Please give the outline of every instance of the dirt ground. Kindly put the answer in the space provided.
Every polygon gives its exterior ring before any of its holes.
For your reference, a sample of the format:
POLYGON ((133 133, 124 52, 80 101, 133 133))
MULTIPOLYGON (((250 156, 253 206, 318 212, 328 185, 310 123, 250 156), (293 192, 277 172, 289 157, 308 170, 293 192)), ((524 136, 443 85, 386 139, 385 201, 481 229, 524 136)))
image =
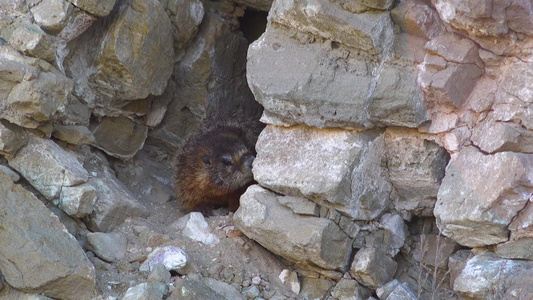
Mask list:
POLYGON ((177 209, 176 201, 171 201, 163 204, 154 203, 146 205, 150 213, 147 218, 140 218, 126 219, 122 226, 113 231, 126 234, 128 241, 126 258, 116 263, 107 263, 96 257, 89 257, 95 265, 97 285, 98 299, 121 299, 128 288, 147 281, 148 273, 139 271, 139 267, 153 249, 165 246, 175 246, 184 250, 187 255, 188 261, 184 274, 171 272, 170 292, 176 282, 188 274, 198 273, 230 284, 239 290, 258 281, 257 275, 261 278, 261 282, 257 285, 260 291, 260 297, 267 299, 277 296, 286 299, 299 299, 277 278, 283 269, 287 268, 280 259, 253 241, 242 235, 238 230, 234 230, 232 215, 223 209, 214 212, 220 216, 212 216, 206 218, 212 233, 219 238, 220 242, 214 245, 207 245, 183 236, 179 230, 172 224, 185 215, 177 209))

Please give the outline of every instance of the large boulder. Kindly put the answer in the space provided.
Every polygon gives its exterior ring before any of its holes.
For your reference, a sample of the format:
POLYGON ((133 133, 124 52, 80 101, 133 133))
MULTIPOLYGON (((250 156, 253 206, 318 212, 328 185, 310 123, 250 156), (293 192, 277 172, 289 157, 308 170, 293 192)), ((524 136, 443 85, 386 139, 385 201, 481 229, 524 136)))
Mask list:
POLYGON ((288 208, 280 204, 278 200, 280 196, 257 185, 252 185, 241 198, 241 204, 234 216, 235 223, 242 232, 274 253, 283 257, 305 268, 314 269, 319 272, 323 269, 327 271, 345 271, 351 251, 352 240, 331 220, 310 216, 297 215, 288 208))
POLYGON ((12 286, 23 291, 33 293, 41 293, 50 297, 64 299, 93 299, 95 291, 95 270, 76 240, 53 213, 47 209, 41 201, 20 185, 16 184, 4 173, 0 170, 0 191, 3 195, 0 207, 2 214, 0 218, 0 240, 3 240, 0 244, 0 269, 6 281, 12 286))
POLYGON ((509 237, 509 225, 526 206, 533 191, 533 179, 530 174, 533 167, 533 155, 510 152, 502 152, 492 155, 485 155, 474 147, 465 147, 450 162, 438 193, 438 199, 434 211, 438 226, 442 233, 465 246, 478 247, 495 244, 507 241, 509 237))
POLYGON ((389 205, 392 186, 388 181, 386 169, 381 162, 384 157, 384 137, 379 131, 365 131, 361 132, 336 129, 319 129, 303 126, 296 126, 288 128, 272 126, 267 126, 260 136, 256 146, 258 154, 253 166, 254 178, 261 185, 281 194, 306 197, 324 206, 340 211, 353 219, 364 220, 370 220, 376 217, 389 205))

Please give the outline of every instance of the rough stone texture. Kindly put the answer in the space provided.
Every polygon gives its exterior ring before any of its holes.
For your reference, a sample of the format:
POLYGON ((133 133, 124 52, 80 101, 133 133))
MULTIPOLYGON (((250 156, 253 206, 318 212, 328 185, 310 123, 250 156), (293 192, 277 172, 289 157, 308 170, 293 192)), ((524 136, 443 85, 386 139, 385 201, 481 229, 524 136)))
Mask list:
POLYGON ((375 289, 391 280, 397 268, 398 264, 384 252, 378 248, 366 247, 357 252, 350 269, 350 274, 361 284, 370 288, 375 289))
POLYGON ((205 13, 203 3, 198 0, 172 0, 168 1, 167 8, 169 12, 169 17, 173 28, 172 32, 174 37, 174 45, 175 49, 181 49, 187 46, 197 32, 200 24, 203 19, 205 13))
POLYGON ((93 211, 90 216, 87 226, 93 231, 106 232, 112 231, 115 227, 121 224, 127 217, 146 216, 147 212, 146 209, 130 191, 114 175, 114 174, 106 164, 106 161, 96 156, 92 156, 85 160, 84 167, 91 173, 91 177, 88 183, 92 185, 97 192, 98 198, 93 207, 93 211))
POLYGON ((86 183, 71 187, 66 186, 62 187, 59 199, 59 206, 63 211, 69 215, 74 217, 79 218, 83 217, 92 213, 94 204, 97 200, 97 193, 93 186, 87 183, 86 183))
POLYGON ((102 259, 109 262, 116 262, 124 258, 126 254, 127 239, 126 236, 120 233, 109 233, 96 232, 92 233, 87 233, 87 239, 88 243, 92 252, 102 259))
POLYGON ((299 296, 305 299, 325 299, 330 292, 333 286, 333 282, 327 279, 307 277, 302 278, 302 287, 300 291, 299 296))
POLYGON ((185 139, 197 128, 201 127, 201 122, 205 120, 216 124, 227 113, 242 110, 255 118, 259 118, 262 108, 253 100, 253 96, 248 87, 245 70, 247 42, 245 38, 231 31, 231 27, 220 20, 218 16, 206 13, 198 32, 187 49, 182 59, 176 66, 174 71, 176 93, 172 97, 172 102, 168 105, 168 109, 165 117, 158 128, 150 132, 150 137, 155 139, 160 143, 181 146, 185 139))
POLYGON ((44 30, 54 33, 58 33, 65 27, 72 12, 74 10, 74 6, 70 2, 63 0, 43 0, 38 3, 34 6, 30 8, 30 10, 36 23, 40 27, 44 30))
POLYGON ((83 167, 75 153, 65 150, 51 140, 34 137, 32 137, 24 147, 19 150, 16 156, 9 160, 9 164, 20 173, 38 190, 49 199, 53 199, 59 197, 63 187, 72 187, 87 182, 89 178, 89 174, 83 167), (42 170, 48 170, 44 174, 42 170))
POLYGON ((19 127, 8 122, 2 120, 0 123, 0 153, 5 155, 10 156, 14 155, 18 150, 28 142, 28 137, 24 131, 19 127))
POLYGON ((126 159, 133 157, 143 146, 146 138, 147 137, 148 127, 138 124, 131 120, 125 117, 105 117, 102 121, 94 130, 92 133, 95 139, 95 146, 101 149, 111 156, 126 159))
POLYGON ((372 219, 379 215, 389 204, 389 198, 392 188, 388 181, 385 169, 380 166, 383 153, 383 136, 376 132, 361 132, 340 130, 336 129, 320 130, 302 126, 287 128, 268 126, 260 135, 256 148, 258 152, 253 169, 255 180, 265 187, 286 195, 307 197, 322 205, 336 209, 355 219, 366 220, 372 219), (286 168, 290 161, 291 168, 286 168))
POLYGON ((155 0, 137 0, 123 2, 117 13, 110 16, 105 31, 97 30, 102 25, 100 20, 96 21, 97 25, 86 31, 76 43, 69 47, 73 50, 65 60, 65 67, 75 76, 78 91, 83 97, 85 102, 93 105, 97 102, 99 111, 104 114, 108 113, 112 106, 125 106, 119 100, 130 100, 143 99, 150 95, 159 95, 163 93, 172 72, 173 54, 171 23, 167 15, 159 2, 155 0), (92 51, 92 55, 82 55, 92 51))
POLYGON ((505 295, 512 296, 510 295, 523 296, 528 295, 527 291, 531 292, 531 288, 524 284, 524 274, 532 275, 533 262, 527 261, 501 259, 491 252, 484 252, 475 256, 469 260, 459 277, 455 281, 453 288, 457 294, 468 299, 484 299, 497 298, 506 299, 505 295))
POLYGON ((367 299, 371 295, 370 291, 366 288, 360 285, 356 280, 350 279, 342 279, 337 283, 332 292, 332 296, 340 300, 348 300, 367 299))
POLYGON ((63 109, 65 104, 68 100, 73 89, 73 82, 48 63, 44 61, 37 59, 25 57, 8 46, 0 44, 0 88, 0 94, 3 98, 0 102, 0 117, 18 125, 23 127, 34 128, 38 127, 54 119, 63 109))
POLYGON ((76 6, 92 14, 99 16, 104 16, 108 15, 111 11, 115 3, 115 0, 67 0, 76 6))
POLYGON ((385 144, 389 177, 390 181, 398 193, 399 197, 395 204, 395 209, 409 216, 413 214, 421 216, 429 216, 433 214, 434 205, 437 199, 437 194, 441 181, 444 176, 444 170, 450 157, 445 149, 433 142, 426 139, 419 133, 415 130, 410 130, 395 128, 387 128, 385 135, 385 144))
POLYGON ((257 101, 265 107, 264 122, 277 125, 305 123, 310 126, 322 127, 338 127, 369 128, 375 125, 392 125, 416 127, 427 119, 416 81, 414 69, 410 69, 409 64, 401 65, 387 64, 375 65, 351 53, 355 50, 331 42, 319 43, 303 43, 290 37, 290 33, 276 27, 272 27, 249 47, 248 54, 247 73, 248 81, 257 101))
POLYGON ((533 191, 533 179, 530 171, 533 166, 533 156, 525 154, 519 154, 511 152, 503 152, 492 155, 484 155, 473 147, 467 147, 460 151, 450 162, 438 194, 438 200, 434 211, 439 228, 443 234, 466 246, 473 247, 495 244, 507 241, 509 234, 508 226, 522 209, 526 206, 533 191), (511 175, 508 170, 513 170, 511 175))
POLYGON ((344 8, 338 3, 329 3, 323 0, 314 2, 310 1, 293 1, 289 2, 279 1, 274 2, 270 12, 269 19, 271 23, 276 23, 291 27, 303 32, 308 32, 327 39, 346 44, 351 47, 358 49, 370 54, 382 54, 385 50, 386 39, 392 34, 392 22, 388 13, 380 13, 376 12, 365 14, 355 14, 350 12, 344 8), (330 29, 335 27, 335 31, 330 29))
POLYGON ((226 283, 210 278, 204 278, 200 275, 190 275, 178 282, 175 289, 167 299, 172 300, 182 299, 184 300, 207 299, 236 300, 245 299, 235 288, 226 283))
POLYGON ((495 253, 499 256, 503 258, 512 259, 518 259, 533 260, 533 253, 531 253, 531 248, 533 245, 533 239, 529 238, 524 238, 515 240, 496 245, 497 247, 495 253))
POLYGON ((75 145, 86 145, 95 143, 95 138, 88 128, 86 126, 78 125, 68 125, 54 124, 53 136, 58 139, 75 145))
POLYGON ((4 198, 0 203, 2 214, 0 221, 0 239, 4 242, 0 243, 0 268, 5 279, 10 285, 25 292, 42 293, 51 297, 65 299, 92 299, 95 289, 95 274, 94 268, 73 236, 69 234, 58 218, 47 209, 34 195, 12 181, 5 173, 0 172, 0 190, 4 198))
POLYGON ((481 60, 478 53, 477 45, 468 39, 462 38, 455 34, 447 34, 435 38, 426 44, 428 51, 421 67, 421 71, 419 75, 419 82, 425 95, 425 100, 428 106, 440 105, 461 108, 468 98, 476 83, 483 73, 481 60), (447 46, 451 44, 455 46, 451 49, 447 46))
POLYGON ((8 44, 22 53, 28 56, 40 58, 51 63, 55 60, 52 38, 47 34, 38 26, 34 24, 28 24, 28 26, 17 27, 13 32, 8 42, 8 44))
POLYGON ((215 235, 211 233, 208 225, 202 213, 198 212, 192 212, 181 218, 175 223, 171 226, 181 231, 183 235, 194 240, 201 242, 206 245, 215 245, 220 241, 215 235))
POLYGON ((279 203, 275 194, 255 184, 249 188, 241 198, 241 204, 234 216, 235 223, 244 234, 258 242, 271 251, 302 266, 313 268, 323 268, 329 270, 344 270, 348 262, 351 240, 337 225, 328 219, 297 215, 279 203))

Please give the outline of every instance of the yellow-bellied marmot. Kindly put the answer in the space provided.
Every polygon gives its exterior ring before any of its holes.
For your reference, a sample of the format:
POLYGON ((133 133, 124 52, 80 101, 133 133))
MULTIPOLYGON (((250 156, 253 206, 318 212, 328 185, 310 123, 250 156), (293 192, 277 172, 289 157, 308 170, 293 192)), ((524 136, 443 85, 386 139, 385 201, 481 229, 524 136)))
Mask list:
POLYGON ((204 133, 198 134, 189 139, 176 156, 174 170, 175 193, 181 208, 186 211, 199 211, 205 214, 216 206, 228 205, 231 211, 235 211, 239 205, 239 198, 249 185, 253 184, 252 163, 255 157, 255 143, 259 132, 265 126, 256 124, 249 126, 245 124, 235 125, 226 123, 225 124, 213 126, 204 133))

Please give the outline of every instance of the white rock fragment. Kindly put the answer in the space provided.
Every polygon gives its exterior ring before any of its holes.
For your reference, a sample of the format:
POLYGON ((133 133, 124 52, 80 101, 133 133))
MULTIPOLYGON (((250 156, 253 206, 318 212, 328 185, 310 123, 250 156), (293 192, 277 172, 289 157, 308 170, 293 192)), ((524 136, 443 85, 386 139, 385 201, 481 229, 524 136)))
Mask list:
POLYGON ((163 263, 167 270, 173 270, 177 271, 184 267, 187 263, 187 257, 185 252, 181 248, 173 246, 169 246, 165 247, 159 247, 153 250, 148 256, 145 262, 140 266, 139 271, 147 271, 151 272, 156 265, 163 263))

